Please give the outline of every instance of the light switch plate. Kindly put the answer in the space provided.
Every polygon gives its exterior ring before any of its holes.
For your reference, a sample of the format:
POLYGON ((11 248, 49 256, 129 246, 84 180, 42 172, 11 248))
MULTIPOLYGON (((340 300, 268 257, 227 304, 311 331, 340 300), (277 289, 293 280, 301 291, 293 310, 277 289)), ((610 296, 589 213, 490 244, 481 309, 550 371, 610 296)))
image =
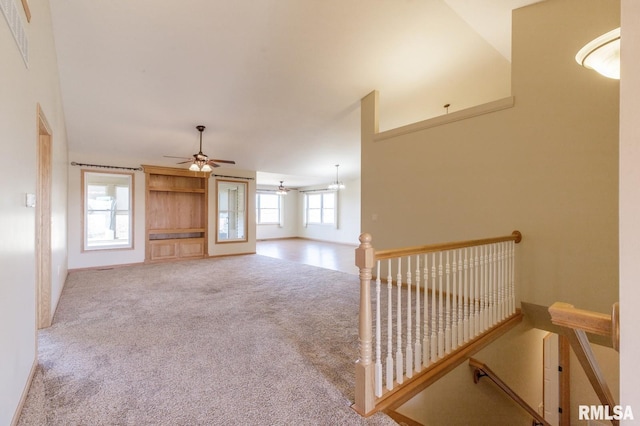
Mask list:
POLYGON ((36 205, 36 198, 35 194, 27 193, 25 199, 27 200, 25 201, 26 207, 35 207, 36 205))

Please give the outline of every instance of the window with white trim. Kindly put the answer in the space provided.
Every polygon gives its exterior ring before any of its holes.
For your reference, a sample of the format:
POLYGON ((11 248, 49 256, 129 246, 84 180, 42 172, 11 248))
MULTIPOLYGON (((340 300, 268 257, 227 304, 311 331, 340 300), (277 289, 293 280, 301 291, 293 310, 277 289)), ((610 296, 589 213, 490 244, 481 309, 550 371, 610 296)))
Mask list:
POLYGON ((256 193, 256 218, 257 224, 280 224, 280 220, 281 216, 280 212, 281 206, 281 196, 273 193, 256 193))
POLYGON ((306 194, 306 216, 308 224, 335 224, 336 220, 336 211, 335 192, 322 192, 320 193, 310 193, 306 194))
POLYGON ((133 174, 125 173, 111 173, 95 172, 84 170, 82 174, 83 186, 83 217, 84 221, 83 234, 83 250, 120 249, 133 248, 133 174))

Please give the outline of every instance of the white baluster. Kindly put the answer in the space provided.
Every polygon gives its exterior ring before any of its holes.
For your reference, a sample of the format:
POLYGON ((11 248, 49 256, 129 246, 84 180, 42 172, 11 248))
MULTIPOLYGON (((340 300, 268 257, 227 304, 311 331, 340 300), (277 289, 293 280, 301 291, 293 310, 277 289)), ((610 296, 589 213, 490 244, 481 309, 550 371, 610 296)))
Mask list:
MULTIPOLYGON (((411 295, 412 289, 411 258, 409 255, 407 258, 407 297, 407 319, 406 323, 407 333, 406 359, 406 376, 409 378, 413 377, 413 351, 412 346, 413 342, 412 335, 412 304, 411 295)), ((401 276, 401 272, 399 272, 399 276, 401 276)))
POLYGON ((452 268, 452 279, 453 291, 451 297, 447 294, 448 299, 451 298, 452 307, 451 312, 451 348, 454 349, 457 347, 458 319, 458 311, 457 307, 458 302, 457 297, 457 254, 457 250, 453 250, 452 253, 453 257, 452 268))
POLYGON ((514 314, 516 309, 515 292, 515 242, 511 241, 509 245, 510 249, 509 250, 510 275, 509 280, 510 303, 510 307, 509 311, 510 315, 514 314))
POLYGON ((485 302, 486 304, 485 295, 486 294, 485 285, 488 284, 484 274, 485 272, 485 264, 484 245, 479 247, 480 255, 480 311, 480 334, 485 330, 486 309, 485 302))
POLYGON ((482 297, 481 306, 482 304, 481 313, 481 331, 483 332, 487 329, 488 311, 488 302, 487 298, 488 288, 488 274, 487 259, 486 246, 482 246, 482 297))
POLYGON ((375 395, 379 398, 382 394, 382 374, 381 351, 381 321, 380 314, 381 316, 380 301, 380 287, 381 283, 380 270, 380 261, 377 261, 376 288, 376 326, 375 339, 376 343, 375 354, 375 376, 374 380, 375 384, 375 395))
POLYGON ((394 378, 393 374, 394 370, 394 362, 392 352, 393 344, 392 346, 393 326, 393 314, 392 310, 393 306, 392 291, 393 283, 392 274, 391 259, 388 259, 387 284, 387 318, 387 348, 386 371, 386 387, 389 391, 393 389, 394 378))
POLYGON ((462 249, 457 250, 458 254, 458 267, 456 273, 458 277, 458 291, 457 295, 458 299, 457 308, 458 306, 457 325, 458 329, 457 336, 457 345, 459 346, 463 345, 464 341, 464 305, 465 303, 463 289, 464 282, 463 278, 463 266, 462 249))
POLYGON ((430 347, 428 322, 429 318, 429 297, 428 299, 429 281, 428 256, 426 253, 424 256, 424 267, 423 271, 424 285, 424 311, 423 320, 424 318, 423 329, 424 329, 422 349, 423 349, 423 363, 425 367, 429 365, 429 349, 430 347))
POLYGON ((502 243, 496 243, 497 257, 497 302, 496 319, 496 323, 499 323, 503 318, 502 312, 503 306, 503 268, 502 248, 502 243))
POLYGON ((504 314, 505 318, 512 314, 511 309, 511 246, 514 242, 507 241, 504 247, 504 262, 505 266, 504 271, 504 314))
POLYGON ((505 298, 506 297, 505 290, 506 264, 505 257, 505 242, 501 242, 499 246, 499 252, 500 260, 499 262, 500 266, 499 305, 499 321, 506 319, 505 298))
POLYGON ((397 332, 396 341, 397 339, 396 362, 396 380, 398 384, 402 384, 404 376, 403 368, 404 366, 404 360, 402 350, 402 314, 401 301, 402 297, 401 290, 402 285, 401 266, 401 258, 398 258, 397 289, 397 315, 396 320, 397 332))
POLYGON ((485 246, 485 260, 484 258, 485 266, 485 271, 486 277, 485 286, 485 303, 486 301, 485 310, 485 316, 484 329, 485 331, 490 327, 491 323, 491 273, 490 250, 489 246, 485 246))
POLYGON ((474 331, 474 337, 478 336, 482 329, 481 312, 481 279, 480 256, 481 248, 477 246, 474 249, 474 284, 475 292, 474 307, 475 305, 474 314, 474 320, 475 324, 474 331))
POLYGON ((494 325, 500 321, 500 260, 500 256, 499 243, 494 244, 494 254, 496 266, 495 267, 496 274, 495 278, 496 282, 494 293, 495 293, 495 306, 494 311, 495 309, 494 325))
POLYGON ((470 296, 469 326, 469 339, 475 338, 476 334, 476 309, 477 287, 476 275, 477 275, 475 264, 476 258, 475 254, 476 250, 475 246, 469 249, 470 253, 469 268, 470 269, 469 274, 470 284, 469 282, 470 296))
POLYGON ((464 293, 463 297, 464 303, 464 309, 463 316, 464 314, 463 327, 463 342, 469 342, 470 318, 470 301, 469 296, 470 298, 469 289, 470 291, 469 274, 469 268, 468 253, 469 249, 465 247, 464 252, 464 293))
POLYGON ((432 293, 431 316, 431 335, 430 344, 431 348, 430 355, 430 361, 435 362, 438 358, 438 344, 439 338, 436 337, 437 324, 437 320, 436 297, 437 293, 436 290, 436 270, 435 253, 432 253, 432 265, 431 269, 432 285, 432 293))
POLYGON ((443 358, 445 351, 444 319, 443 296, 443 272, 442 255, 442 251, 439 254, 438 279, 439 283, 438 284, 439 287, 438 302, 438 358, 443 358))
POLYGON ((487 246, 488 254, 487 264, 489 268, 489 292, 486 294, 489 298, 489 318, 487 322, 487 328, 492 327, 495 323, 495 318, 496 314, 495 309, 496 305, 495 300, 495 288, 496 283, 495 270, 496 264, 494 260, 494 255, 493 248, 492 244, 487 246))
POLYGON ((416 255, 416 266, 415 277, 416 297, 415 305, 416 313, 416 322, 415 320, 416 327, 415 334, 416 334, 414 354, 415 358, 414 360, 415 362, 414 366, 417 373, 422 369, 422 357, 421 334, 421 326, 420 319, 421 315, 420 294, 420 269, 419 265, 420 261, 419 255, 416 255))
POLYGON ((498 281, 499 283, 498 274, 498 260, 497 245, 493 243, 492 248, 492 269, 493 273, 492 282, 492 316, 491 327, 498 323, 498 281))
POLYGON ((450 353, 451 349, 451 297, 450 299, 451 292, 450 288, 451 270, 449 251, 446 251, 446 295, 445 293, 446 300, 445 323, 445 353, 450 353))

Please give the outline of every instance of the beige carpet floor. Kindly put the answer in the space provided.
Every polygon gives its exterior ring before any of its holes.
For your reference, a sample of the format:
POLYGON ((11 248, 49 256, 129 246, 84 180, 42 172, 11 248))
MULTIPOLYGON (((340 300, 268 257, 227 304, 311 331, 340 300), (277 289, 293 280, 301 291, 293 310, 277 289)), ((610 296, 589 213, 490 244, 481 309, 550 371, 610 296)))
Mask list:
POLYGON ((256 255, 223 258, 76 272, 69 275, 52 326, 39 334, 39 365, 20 419, 19 425, 394 425, 394 421, 381 413, 364 420, 350 408, 354 397, 354 363, 357 358, 358 276, 256 255))

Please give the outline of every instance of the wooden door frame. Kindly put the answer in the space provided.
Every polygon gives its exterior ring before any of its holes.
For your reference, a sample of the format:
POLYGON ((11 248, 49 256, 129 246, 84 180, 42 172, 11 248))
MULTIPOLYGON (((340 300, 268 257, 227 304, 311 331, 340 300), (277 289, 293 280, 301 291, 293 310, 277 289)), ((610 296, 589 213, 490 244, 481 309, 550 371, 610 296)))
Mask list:
POLYGON ((543 339, 543 400, 546 401, 547 397, 544 376, 544 372, 546 363, 545 359, 547 352, 545 347, 547 344, 547 339, 550 335, 557 334, 557 343, 555 348, 557 351, 556 360, 558 365, 557 382, 558 387, 557 398, 557 403, 559 411, 558 422, 558 426, 568 426, 571 424, 570 401, 570 344, 568 339, 565 334, 549 332, 543 339))
POLYGON ((51 129, 39 103, 37 109, 37 124, 38 135, 36 152, 37 152, 36 216, 35 243, 36 265, 36 321, 38 329, 49 327, 52 321, 51 314, 51 216, 52 160, 52 134, 51 129))

